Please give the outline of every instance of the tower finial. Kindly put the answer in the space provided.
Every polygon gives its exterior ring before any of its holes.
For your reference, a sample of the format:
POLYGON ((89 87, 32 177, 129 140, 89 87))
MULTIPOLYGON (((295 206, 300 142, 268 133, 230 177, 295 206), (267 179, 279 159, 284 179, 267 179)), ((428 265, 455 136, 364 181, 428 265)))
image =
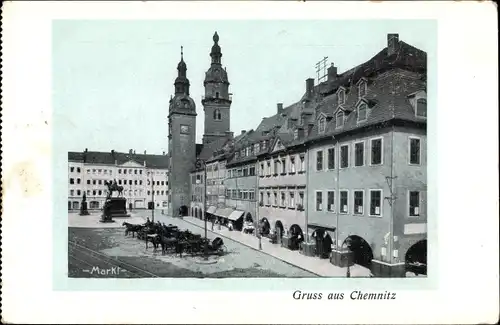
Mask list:
POLYGON ((216 31, 213 37, 213 41, 216 43, 218 43, 219 39, 219 37, 216 31))
POLYGON ((181 46, 181 60, 183 60, 183 46, 181 46))

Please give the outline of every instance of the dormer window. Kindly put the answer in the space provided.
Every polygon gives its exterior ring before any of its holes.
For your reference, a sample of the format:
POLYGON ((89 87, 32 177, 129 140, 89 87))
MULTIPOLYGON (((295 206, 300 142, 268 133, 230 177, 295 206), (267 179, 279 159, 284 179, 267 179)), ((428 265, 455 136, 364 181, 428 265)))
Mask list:
POLYGON ((243 148, 240 153, 241 157, 244 157, 245 155, 245 151, 243 148))
POLYGON ((415 113, 417 117, 422 117, 426 118, 427 114, 427 102, 425 98, 421 98, 417 99, 416 109, 415 113))
POLYGON ((266 150, 267 146, 266 141, 263 141, 262 144, 262 150, 266 150))
POLYGON ((343 126, 344 124, 344 113, 343 111, 339 111, 336 116, 336 128, 339 128, 343 126))
POLYGON ((366 95, 367 91, 367 84, 366 80, 362 79, 359 81, 358 88, 358 98, 361 98, 366 95))
POLYGON ((215 109, 213 113, 213 117, 215 121, 216 120, 220 121, 221 119, 221 114, 220 109, 215 109))
POLYGON ((338 105, 341 105, 345 103, 345 91, 344 89, 340 89, 338 92, 338 105))
POLYGON ((320 133, 324 133, 325 132, 325 128, 326 122, 324 117, 323 117, 319 119, 318 128, 318 129, 320 133))
POLYGON ((361 103, 358 107, 358 111, 357 122, 361 122, 366 120, 367 118, 367 104, 365 103, 361 103))
POLYGON ((238 159, 239 157, 239 152, 235 152, 235 158, 238 159))

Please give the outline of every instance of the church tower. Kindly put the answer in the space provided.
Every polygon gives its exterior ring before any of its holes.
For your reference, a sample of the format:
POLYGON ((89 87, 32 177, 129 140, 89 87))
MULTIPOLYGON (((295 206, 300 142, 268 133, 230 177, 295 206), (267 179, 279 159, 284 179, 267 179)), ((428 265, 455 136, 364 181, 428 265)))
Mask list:
POLYGON ((230 131, 230 108, 232 100, 229 90, 229 83, 226 69, 222 67, 221 62, 222 55, 220 46, 218 45, 219 37, 216 31, 213 37, 214 44, 211 50, 211 65, 206 74, 204 82, 205 94, 202 100, 205 116, 204 127, 203 144, 208 143, 226 136, 230 131))
POLYGON ((168 119, 169 129, 169 174, 168 178, 169 182, 170 196, 169 215, 177 215, 178 211, 181 206, 189 207, 191 199, 190 196, 191 191, 190 172, 194 167, 196 156, 196 109, 194 101, 189 95, 189 91, 190 83, 186 76, 187 66, 183 59, 183 49, 181 46, 181 60, 177 67, 178 75, 174 83, 175 91, 175 95, 170 99, 168 119))

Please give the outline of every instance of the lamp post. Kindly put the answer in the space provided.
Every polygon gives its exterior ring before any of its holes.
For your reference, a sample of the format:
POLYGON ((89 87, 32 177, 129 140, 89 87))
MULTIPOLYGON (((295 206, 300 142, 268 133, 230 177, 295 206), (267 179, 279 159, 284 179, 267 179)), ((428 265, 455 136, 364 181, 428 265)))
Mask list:
POLYGON ((347 259, 347 268, 346 277, 350 277, 350 252, 351 239, 349 238, 347 238, 342 245, 341 248, 345 247, 343 246, 345 245, 348 250, 347 259))
POLYGON ((206 182, 207 176, 206 169, 206 165, 205 161, 201 159, 197 159, 195 165, 197 170, 198 169, 203 169, 203 190, 202 203, 203 207, 204 225, 205 238, 204 253, 204 259, 208 261, 208 249, 207 228, 207 224, 206 203, 206 182))
POLYGON ((154 181, 153 174, 154 176, 153 172, 151 172, 152 174, 151 178, 152 190, 152 221, 154 224, 154 212, 155 208, 154 193, 154 181))

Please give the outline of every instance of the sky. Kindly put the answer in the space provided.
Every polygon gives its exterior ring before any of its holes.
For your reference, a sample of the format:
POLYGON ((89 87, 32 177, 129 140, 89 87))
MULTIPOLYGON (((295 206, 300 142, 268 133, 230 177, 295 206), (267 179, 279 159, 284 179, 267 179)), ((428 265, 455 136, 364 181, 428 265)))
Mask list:
POLYGON ((428 52, 432 45, 429 35, 437 33, 433 21, 386 20, 348 21, 330 20, 234 21, 168 20, 118 20, 82 21, 68 20, 53 22, 52 57, 53 112, 56 125, 54 136, 63 137, 68 151, 112 151, 128 152, 130 148, 138 153, 161 154, 168 149, 168 102, 174 91, 173 83, 177 75, 176 67, 180 59, 180 47, 184 46, 184 59, 187 65, 187 75, 190 81, 190 94, 196 103, 197 117, 196 137, 199 144, 204 131, 204 115, 201 97, 204 93, 203 80, 211 61, 209 54, 213 43, 212 36, 217 30, 222 51, 222 63, 227 69, 233 101, 231 107, 231 131, 238 135, 242 130, 256 129, 263 117, 275 114, 277 103, 282 102, 285 107, 299 100, 305 90, 305 80, 311 77, 316 78, 316 63, 327 56, 327 66, 333 62, 341 73, 369 59, 387 45, 387 33, 399 33, 399 39, 428 52))

